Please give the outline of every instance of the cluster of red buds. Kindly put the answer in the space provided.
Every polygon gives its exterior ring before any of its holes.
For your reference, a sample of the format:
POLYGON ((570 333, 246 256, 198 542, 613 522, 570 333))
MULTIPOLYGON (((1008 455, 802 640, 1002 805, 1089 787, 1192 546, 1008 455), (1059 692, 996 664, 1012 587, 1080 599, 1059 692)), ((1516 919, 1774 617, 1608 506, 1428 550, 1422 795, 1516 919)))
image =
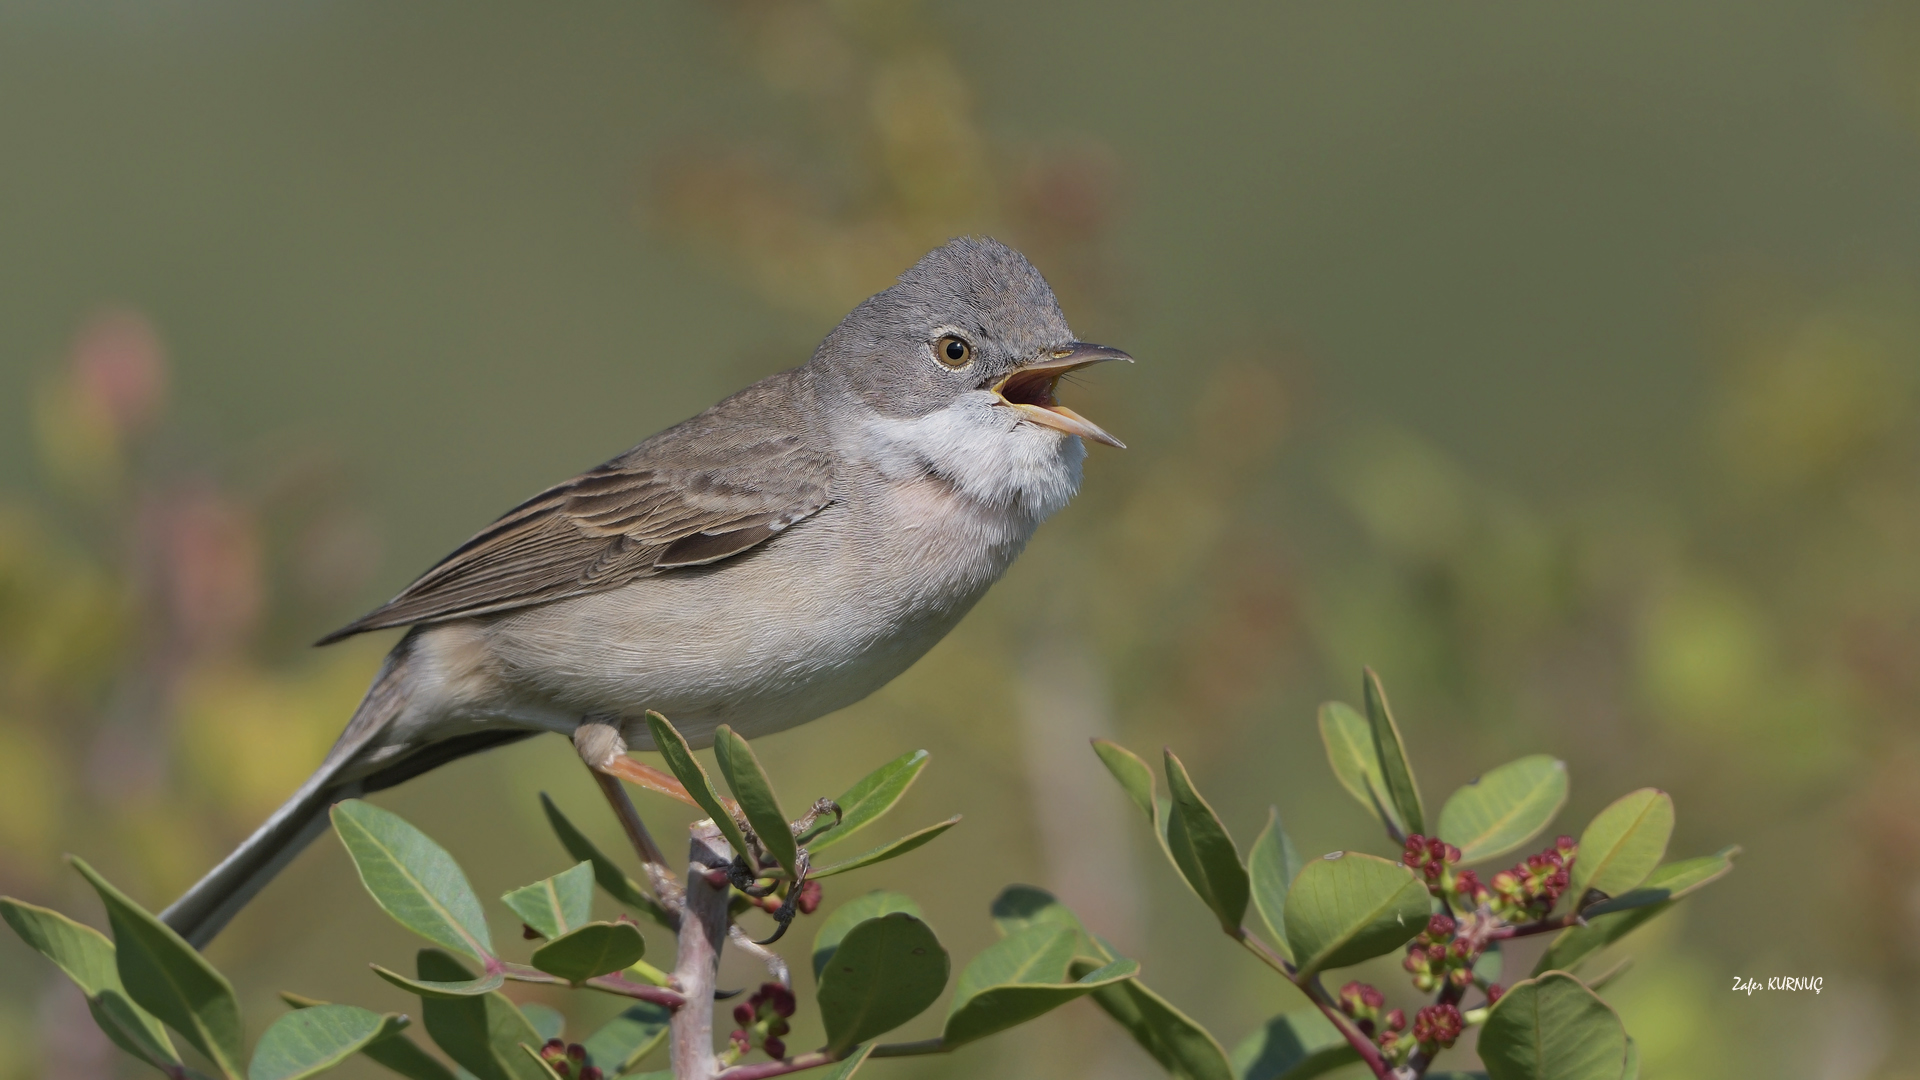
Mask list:
POLYGON ((1578 845, 1572 837, 1563 835, 1557 838, 1553 847, 1543 852, 1530 856, 1512 868, 1495 874, 1492 879, 1489 905, 1496 915, 1509 922, 1525 922, 1541 918, 1548 914, 1568 886, 1570 868, 1577 853, 1578 845))
POLYGON ((1403 967, 1412 977, 1415 986, 1423 992, 1431 992, 1448 983, 1456 987, 1466 987, 1472 980, 1472 970, 1479 953, 1465 941, 1453 938, 1457 925, 1454 919, 1444 913, 1430 916, 1428 926, 1410 943, 1403 967))
POLYGON ((795 998, 790 990, 777 982, 763 983, 752 996, 734 1007, 733 1018, 741 1026, 729 1034, 730 1040, 740 1053, 746 1053, 757 1044, 772 1058, 779 1059, 787 1057, 783 1037, 791 1029, 787 1021, 795 1012, 795 998))
POLYGON ((1404 864, 1424 876, 1430 892, 1438 897, 1454 890, 1453 866, 1461 859, 1460 849, 1437 838, 1414 834, 1407 838, 1402 858, 1404 864))
POLYGON ((587 1063, 587 1052, 581 1044, 575 1043, 569 1044, 558 1038, 548 1039, 539 1052, 542 1061, 557 1075, 565 1080, 602 1080, 602 1069, 587 1063))
POLYGON ((1395 1009, 1383 1013, 1385 1002, 1384 996, 1376 987, 1355 981, 1344 985, 1338 993, 1337 1004, 1342 1011, 1355 1020, 1356 1025, 1363 1034, 1376 1039, 1384 1048, 1391 1048, 1407 1024, 1403 1010, 1395 1009))
POLYGON ((1423 1007, 1416 1015, 1411 1033, 1413 1041, 1417 1043, 1430 1055, 1444 1048, 1451 1048, 1464 1030, 1464 1019, 1458 1008, 1450 1002, 1423 1007))

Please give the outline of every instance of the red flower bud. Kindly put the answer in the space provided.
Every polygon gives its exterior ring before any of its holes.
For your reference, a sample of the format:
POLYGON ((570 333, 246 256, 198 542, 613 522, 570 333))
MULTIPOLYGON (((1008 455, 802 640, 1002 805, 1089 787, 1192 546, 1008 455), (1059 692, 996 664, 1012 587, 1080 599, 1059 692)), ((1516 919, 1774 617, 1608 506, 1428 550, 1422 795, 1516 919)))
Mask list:
POLYGON ((742 1053, 747 1052, 752 1046, 747 1032, 743 1029, 736 1029, 729 1034, 729 1041, 742 1053))
POLYGON ((751 1025, 755 1020, 755 1009, 745 1001, 736 1005, 732 1011, 732 1015, 736 1022, 743 1027, 751 1025))
POLYGON ((814 880, 809 880, 802 885, 796 900, 796 906, 802 915, 812 915, 820 905, 822 897, 822 888, 819 882, 814 880))
POLYGON ((1400 1009, 1394 1009, 1386 1015, 1386 1026, 1389 1031, 1396 1032, 1403 1030, 1406 1025, 1406 1019, 1404 1011, 1400 1009))
POLYGON ((584 1046, 580 1044, 575 1043, 567 1045, 566 1054, 571 1061, 578 1062, 583 1062, 586 1057, 586 1050, 584 1046))
POLYGON ((1486 991, 1487 999, 1489 1005, 1496 1004, 1505 991, 1501 984, 1493 983, 1488 986, 1486 991))
POLYGON ((786 1049, 782 1040, 778 1038, 768 1038, 764 1044, 764 1049, 768 1056, 775 1059, 784 1059, 786 1055, 786 1049))
POLYGON ((1437 1044, 1441 1047, 1451 1047, 1463 1031, 1464 1020, 1457 1008, 1451 1004, 1439 1004, 1422 1008, 1416 1016, 1413 1027, 1413 1038, 1423 1044, 1437 1044))
POLYGON ((603 1075, 602 1070, 594 1066, 587 1066, 581 1071, 580 1080, 603 1080, 603 1075))
POLYGON ((1384 995, 1376 988, 1370 985, 1362 985, 1360 993, 1362 1004, 1370 1009, 1378 1009, 1384 1005, 1384 995))

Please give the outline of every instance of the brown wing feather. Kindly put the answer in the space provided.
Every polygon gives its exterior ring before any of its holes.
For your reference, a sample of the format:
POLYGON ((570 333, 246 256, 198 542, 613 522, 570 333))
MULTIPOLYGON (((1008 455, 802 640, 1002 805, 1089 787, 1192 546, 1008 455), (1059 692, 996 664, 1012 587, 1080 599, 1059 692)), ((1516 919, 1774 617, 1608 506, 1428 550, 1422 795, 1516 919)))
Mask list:
POLYGON ((810 439, 776 425, 790 399, 768 401, 770 388, 763 382, 595 469, 542 493, 513 509, 452 553, 386 604, 320 641, 324 644, 368 630, 485 614, 618 587, 647 576, 727 558, 765 541, 828 504, 833 458, 810 439))

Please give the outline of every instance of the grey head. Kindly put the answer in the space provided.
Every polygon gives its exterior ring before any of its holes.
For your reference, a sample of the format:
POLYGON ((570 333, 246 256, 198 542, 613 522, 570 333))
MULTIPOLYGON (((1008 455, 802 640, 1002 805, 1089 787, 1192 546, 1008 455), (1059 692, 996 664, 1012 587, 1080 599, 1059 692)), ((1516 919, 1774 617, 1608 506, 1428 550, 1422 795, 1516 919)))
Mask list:
POLYGON ((1023 421, 1119 447, 1122 443, 1054 399, 1058 379, 1072 370, 1109 359, 1132 359, 1120 350, 1076 341, 1047 281, 1021 253, 990 238, 961 237, 930 252, 899 277, 897 284, 859 304, 824 341, 809 365, 883 416, 904 419, 926 416, 985 394, 1023 421))

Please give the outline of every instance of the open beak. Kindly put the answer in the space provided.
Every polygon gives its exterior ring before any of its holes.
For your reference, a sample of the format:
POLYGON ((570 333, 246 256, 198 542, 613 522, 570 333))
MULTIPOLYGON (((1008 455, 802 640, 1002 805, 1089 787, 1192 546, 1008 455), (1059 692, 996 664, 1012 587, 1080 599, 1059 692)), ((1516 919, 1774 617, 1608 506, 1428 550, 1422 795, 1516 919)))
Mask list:
POLYGON ((1133 361, 1133 357, 1118 349, 1090 343, 1072 342, 1047 354, 1040 359, 1010 372, 986 388, 997 396, 1000 403, 1020 412, 1023 419, 1117 448, 1125 448, 1125 444, 1093 423, 1057 401, 1054 392, 1060 379, 1072 371, 1109 360, 1133 361))

